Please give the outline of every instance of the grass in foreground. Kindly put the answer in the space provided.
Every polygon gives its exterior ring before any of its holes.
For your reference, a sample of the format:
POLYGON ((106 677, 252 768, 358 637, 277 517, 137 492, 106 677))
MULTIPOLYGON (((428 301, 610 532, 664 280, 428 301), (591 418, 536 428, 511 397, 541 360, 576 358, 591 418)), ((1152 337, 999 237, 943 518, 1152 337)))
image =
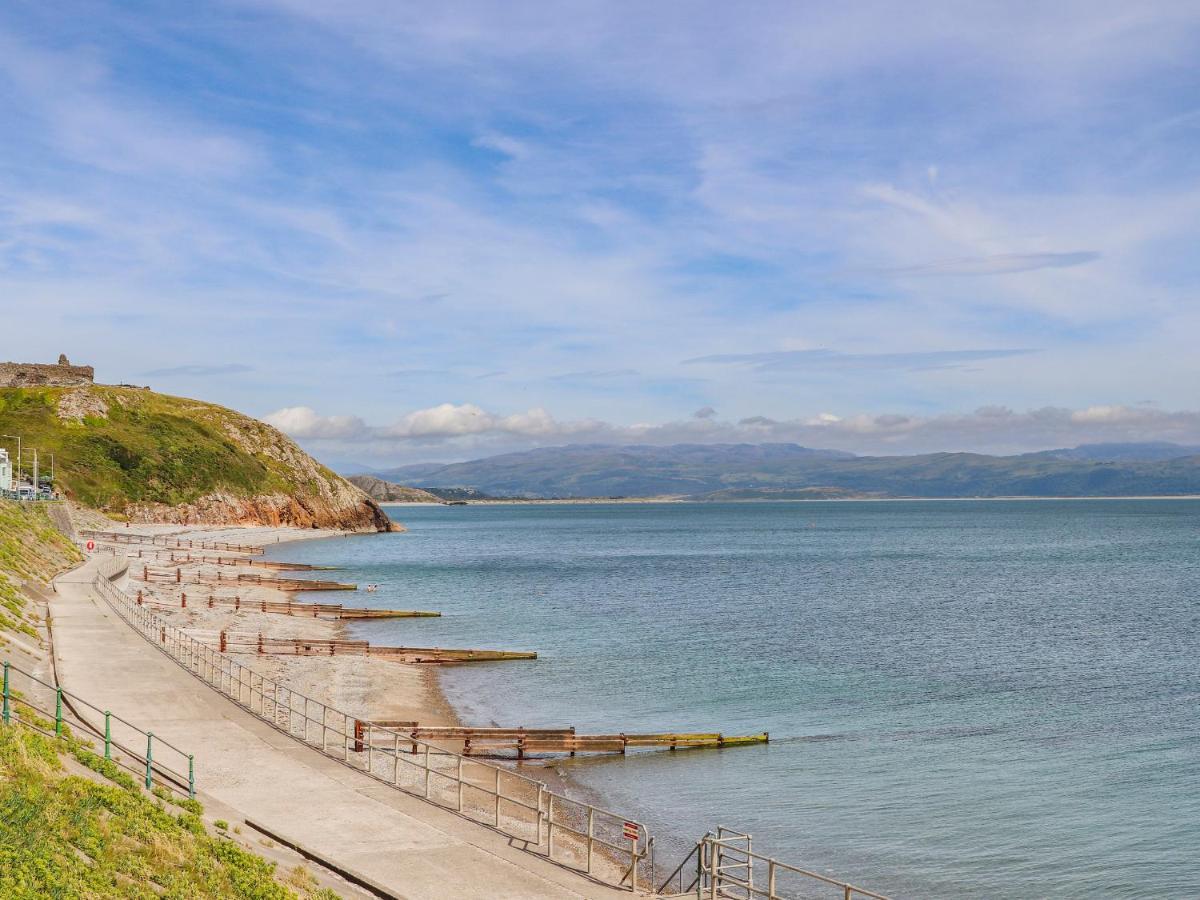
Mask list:
POLYGON ((84 897, 252 898, 256 900, 282 900, 304 896, 326 900, 337 896, 294 871, 285 876, 302 894, 276 881, 276 866, 226 839, 209 836, 199 816, 202 808, 194 801, 174 801, 163 791, 156 801, 145 796, 128 776, 72 738, 52 739, 14 725, 0 726, 0 896, 7 898, 84 897), (114 782, 108 785, 66 773, 59 756, 66 752, 114 782))

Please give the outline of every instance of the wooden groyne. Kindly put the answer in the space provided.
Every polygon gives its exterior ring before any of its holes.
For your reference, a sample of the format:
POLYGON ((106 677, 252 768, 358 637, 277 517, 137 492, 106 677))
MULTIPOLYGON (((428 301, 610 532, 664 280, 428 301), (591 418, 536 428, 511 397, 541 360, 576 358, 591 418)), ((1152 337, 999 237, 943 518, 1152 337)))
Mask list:
MULTIPOLYGON (((357 591, 357 585, 350 583, 342 583, 334 581, 280 578, 249 573, 238 573, 236 577, 239 583, 257 585, 287 592, 312 591, 357 591)), ((212 576, 199 576, 203 579, 207 578, 211 581, 212 576)), ((221 574, 218 570, 217 579, 221 579, 221 574)))
MULTIPOLYGON (((366 641, 326 639, 269 637, 259 633, 221 631, 216 634, 216 645, 220 652, 235 652, 277 655, 326 656, 350 655, 382 658, 411 663, 448 663, 529 660, 537 659, 537 652, 464 649, 394 647, 372 646, 366 641)), ((197 639, 205 640, 201 632, 192 632, 197 639)), ((207 641, 212 642, 212 633, 208 632, 207 641)))
POLYGON ((286 592, 321 591, 357 591, 357 584, 313 579, 290 579, 242 572, 225 574, 219 569, 213 574, 202 572, 185 572, 179 567, 172 569, 151 568, 144 565, 139 569, 135 566, 131 571, 131 577, 139 581, 150 582, 184 584, 186 575, 186 583, 216 585, 250 585, 271 588, 286 592))
MULTIPOLYGON (((486 756, 515 753, 517 759, 522 759, 529 754, 626 753, 631 749, 712 749, 769 743, 769 733, 729 736, 719 733, 671 732, 653 733, 579 734, 574 727, 541 729, 489 727, 421 727, 417 722, 399 721, 374 721, 361 724, 372 733, 367 736, 375 741, 377 729, 403 733, 416 742, 461 744, 463 756, 486 756)), ((379 734, 381 742, 386 736, 379 734)))
POLYGON ((86 529, 79 531, 82 538, 117 544, 159 546, 180 549, 193 549, 226 551, 260 555, 265 552, 263 547, 256 545, 245 545, 219 541, 184 540, 158 535, 146 535, 129 532, 111 532, 86 529))
POLYGON ((187 609, 189 605, 210 608, 231 608, 236 612, 245 611, 303 617, 344 619, 441 617, 441 612, 430 611, 348 608, 338 604, 300 603, 289 601, 257 600, 238 597, 220 597, 210 594, 206 596, 193 594, 190 598, 186 592, 181 593, 179 602, 157 598, 148 598, 139 589, 136 604, 160 608, 174 608, 187 609))
POLYGON ((131 552, 127 555, 132 559, 146 559, 163 562, 256 568, 274 571, 335 571, 340 567, 322 566, 300 563, 274 561, 240 557, 211 556, 189 552, 177 552, 173 550, 147 550, 139 548, 135 553, 131 552))

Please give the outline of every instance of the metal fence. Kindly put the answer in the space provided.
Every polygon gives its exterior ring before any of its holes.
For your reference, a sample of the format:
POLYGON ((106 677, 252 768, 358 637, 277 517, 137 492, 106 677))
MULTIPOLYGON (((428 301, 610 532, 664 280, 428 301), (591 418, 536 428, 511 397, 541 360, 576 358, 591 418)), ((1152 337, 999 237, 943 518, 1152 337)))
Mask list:
POLYGON ((251 555, 261 555, 265 552, 263 547, 256 545, 245 545, 221 541, 207 541, 188 539, 180 539, 167 535, 153 535, 134 532, 109 532, 90 529, 84 529, 79 532, 83 538, 117 544, 150 544, 172 549, 194 549, 223 551, 243 553, 251 555))
POLYGON ((750 835, 719 826, 716 832, 706 834, 679 866, 658 888, 658 893, 670 897, 689 897, 730 900, 845 900, 864 898, 870 900, 888 900, 883 895, 813 871, 800 868, 754 852, 750 835))
POLYGON ((453 811, 515 838, 526 850, 585 873, 599 881, 637 890, 654 882, 654 839, 642 823, 553 791, 544 784, 506 768, 461 755, 401 731, 360 718, 309 697, 242 664, 167 622, 111 582, 127 569, 127 560, 116 557, 101 562, 95 586, 116 612, 157 647, 203 681, 270 725, 328 756, 340 760, 379 781, 453 811))
POLYGON ((195 772, 193 756, 150 732, 145 731, 110 711, 101 709, 82 698, 5 661, 3 665, 2 722, 6 724, 17 723, 48 735, 62 736, 68 724, 64 716, 64 708, 74 714, 78 721, 102 738, 104 758, 136 774, 148 790, 161 784, 195 799, 195 772), (88 722, 88 713, 95 717, 95 722, 88 722))
POLYGON ((61 502, 62 498, 57 492, 49 494, 39 491, 16 491, 4 489, 0 491, 0 499, 24 502, 61 502))

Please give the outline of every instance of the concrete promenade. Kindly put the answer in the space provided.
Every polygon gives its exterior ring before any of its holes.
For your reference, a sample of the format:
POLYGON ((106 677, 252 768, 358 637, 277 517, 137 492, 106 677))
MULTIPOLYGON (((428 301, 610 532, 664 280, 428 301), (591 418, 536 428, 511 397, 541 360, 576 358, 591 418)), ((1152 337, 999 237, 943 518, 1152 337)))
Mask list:
POLYGON ((210 797, 256 823, 402 898, 534 900, 541 898, 629 898, 631 893, 602 885, 521 849, 508 837, 381 784, 289 738, 230 702, 162 654, 114 613, 94 589, 95 560, 58 578, 50 606, 56 664, 62 687, 127 718, 195 755, 199 799, 210 797))

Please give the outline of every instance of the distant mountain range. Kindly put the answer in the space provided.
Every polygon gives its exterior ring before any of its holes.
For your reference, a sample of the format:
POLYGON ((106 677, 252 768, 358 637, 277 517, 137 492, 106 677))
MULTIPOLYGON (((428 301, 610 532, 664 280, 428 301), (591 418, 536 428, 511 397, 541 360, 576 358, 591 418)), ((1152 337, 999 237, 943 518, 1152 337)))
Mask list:
POLYGON ((558 497, 685 496, 694 500, 807 499, 869 497, 1122 496, 1200 494, 1200 447, 1160 443, 1089 445, 1010 456, 958 453, 873 457, 807 448, 792 444, 737 444, 649 446, 576 445, 530 450, 459 463, 412 465, 370 473, 387 481, 427 489, 468 488, 489 496, 558 497))

